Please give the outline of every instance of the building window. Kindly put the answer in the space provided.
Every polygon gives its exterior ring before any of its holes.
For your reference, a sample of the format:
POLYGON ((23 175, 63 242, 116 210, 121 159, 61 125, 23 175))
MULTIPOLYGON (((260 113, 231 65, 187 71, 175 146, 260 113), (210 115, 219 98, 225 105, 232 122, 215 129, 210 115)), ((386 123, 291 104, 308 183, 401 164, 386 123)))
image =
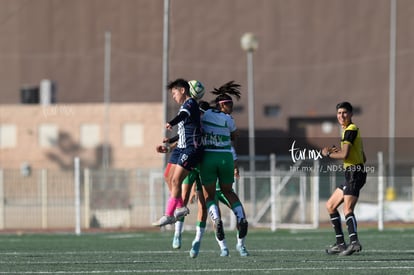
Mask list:
POLYGON ((353 106, 353 114, 356 115, 361 115, 362 113, 362 108, 359 106, 353 106))
POLYGON ((100 126, 97 124, 82 124, 80 130, 80 142, 82 147, 87 148, 93 148, 97 147, 100 143, 101 142, 100 133, 100 126))
POLYGON ((10 124, 1 124, 0 127, 0 148, 11 148, 16 147, 17 141, 17 130, 16 125, 10 124))
POLYGON ((48 148, 56 146, 58 139, 58 127, 54 124, 41 124, 39 127, 39 132, 38 130, 39 136, 39 143, 40 147, 48 148))
POLYGON ((281 107, 278 105, 265 105, 264 108, 264 112, 265 116, 270 117, 275 117, 279 116, 281 111, 281 107))
POLYGON ((129 147, 138 147, 143 146, 144 141, 143 126, 142 124, 136 123, 125 123, 123 126, 122 132, 123 138, 122 136, 123 144, 124 146, 129 147))
POLYGON ((244 106, 236 104, 235 104, 233 108, 233 113, 242 113, 244 110, 244 106))

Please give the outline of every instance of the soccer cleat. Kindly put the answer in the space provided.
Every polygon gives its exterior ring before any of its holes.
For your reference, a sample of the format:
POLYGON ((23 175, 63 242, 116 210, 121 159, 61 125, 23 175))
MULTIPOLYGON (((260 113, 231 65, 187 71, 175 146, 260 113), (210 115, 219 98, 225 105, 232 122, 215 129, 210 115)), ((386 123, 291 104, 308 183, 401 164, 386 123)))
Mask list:
POLYGON ((198 255, 200 247, 200 241, 193 241, 192 246, 192 247, 189 253, 191 258, 196 258, 198 255))
POLYGON ((228 248, 225 248, 221 249, 221 251, 220 256, 223 257, 229 256, 229 252, 228 248))
POLYGON ((176 218, 172 216, 163 216, 157 221, 152 223, 153 226, 160 226, 158 227, 164 226, 168 224, 172 224, 176 222, 176 218))
POLYGON ((222 221, 219 219, 218 219, 214 220, 214 221, 216 232, 216 238, 220 241, 222 241, 225 237, 224 229, 222 221))
POLYGON ((177 236, 175 235, 174 235, 172 243, 172 248, 175 249, 180 249, 181 247, 181 234, 177 236))
POLYGON ((249 254, 245 246, 239 245, 238 246, 237 244, 236 249, 240 254, 240 256, 244 257, 249 256, 249 254))
POLYGON ((177 220, 178 220, 183 217, 189 214, 190 212, 188 208, 184 206, 185 207, 181 207, 176 209, 175 208, 174 215, 176 219, 177 220))
POLYGON ((341 256, 347 256, 351 255, 355 252, 360 252, 362 249, 362 245, 358 242, 360 241, 354 241, 343 251, 338 254, 341 256))
POLYGON ((339 244, 334 243, 336 244, 329 246, 331 247, 326 248, 326 253, 331 255, 334 254, 338 254, 346 250, 347 248, 347 247, 345 243, 339 244))

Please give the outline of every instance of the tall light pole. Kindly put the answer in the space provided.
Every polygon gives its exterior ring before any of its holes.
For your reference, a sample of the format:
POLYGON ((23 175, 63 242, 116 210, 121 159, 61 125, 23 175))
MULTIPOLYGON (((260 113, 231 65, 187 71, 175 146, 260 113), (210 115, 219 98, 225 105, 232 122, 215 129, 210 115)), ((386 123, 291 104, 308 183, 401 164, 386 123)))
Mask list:
MULTIPOLYGON (((109 126, 110 110, 109 112, 111 98, 110 91, 111 69, 111 32, 106 30, 105 35, 105 39, 104 62, 104 104, 105 108, 104 119, 104 140, 102 150, 103 148, 102 155, 102 160, 103 170, 106 171, 109 167, 109 151, 110 147, 109 140, 109 133, 110 131, 109 126)), ((106 175, 103 176, 106 178, 106 175)))
MULTIPOLYGON (((163 122, 164 124, 168 119, 168 100, 166 87, 167 87, 169 75, 169 47, 170 25, 170 0, 164 0, 163 26, 163 44, 162 67, 162 90, 161 88, 162 95, 163 109, 164 113, 163 122)), ((166 206, 166 184, 163 184, 163 194, 162 198, 163 202, 163 210, 166 206)), ((166 154, 163 154, 163 168, 165 168, 167 164, 168 160, 166 154)), ((167 137, 167 131, 164 127, 164 137, 167 137)))
POLYGON ((388 179, 387 193, 386 200, 394 200, 396 195, 394 186, 395 166, 395 100, 396 78, 396 54, 397 18, 397 0, 390 0, 390 44, 389 87, 389 128, 388 149, 389 153, 388 160, 389 160, 388 179))
MULTIPOLYGON (((170 0, 164 0, 163 26, 163 43, 162 66, 162 87, 161 91, 162 95, 163 109, 164 115, 163 120, 164 124, 168 119, 168 94, 166 88, 168 84, 169 72, 169 52, 170 20, 170 0)), ((168 160, 165 153, 164 156, 163 162, 164 168, 167 164, 168 160)), ((164 128, 164 137, 168 136, 167 135, 167 129, 164 128)))
POLYGON ((241 38, 241 47, 247 54, 247 72, 248 94, 248 119, 249 155, 250 177, 250 188, 252 204, 252 210, 254 214, 256 206, 255 200, 255 188, 256 190, 255 173, 256 169, 255 162, 255 128, 254 121, 255 123, 254 104, 254 86, 253 63, 253 53, 258 47, 258 41, 253 33, 245 33, 241 38))

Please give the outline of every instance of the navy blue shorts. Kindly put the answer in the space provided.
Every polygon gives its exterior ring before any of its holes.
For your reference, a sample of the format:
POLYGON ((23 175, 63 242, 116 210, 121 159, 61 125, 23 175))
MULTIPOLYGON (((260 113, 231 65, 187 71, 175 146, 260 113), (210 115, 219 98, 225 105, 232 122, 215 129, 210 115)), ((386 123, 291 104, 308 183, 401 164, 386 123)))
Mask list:
POLYGON ((203 153, 203 149, 202 147, 194 148, 196 147, 180 148, 176 147, 172 152, 169 161, 169 163, 176 164, 181 166, 187 170, 190 171, 194 169, 201 161, 203 153))
POLYGON ((338 187, 339 188, 343 190, 344 195, 351 195, 357 197, 359 197, 360 191, 364 185, 366 181, 367 174, 365 170, 363 165, 353 165, 351 166, 346 168, 345 173, 345 182, 338 187))

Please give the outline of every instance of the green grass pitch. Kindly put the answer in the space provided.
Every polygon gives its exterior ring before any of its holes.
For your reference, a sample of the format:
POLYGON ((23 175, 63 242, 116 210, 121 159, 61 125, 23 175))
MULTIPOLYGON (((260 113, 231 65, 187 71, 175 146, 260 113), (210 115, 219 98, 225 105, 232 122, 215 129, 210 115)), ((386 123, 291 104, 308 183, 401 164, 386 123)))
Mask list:
POLYGON ((171 249, 172 231, 113 233, 84 233, 79 236, 72 234, 0 234, 0 274, 354 274, 414 274, 414 229, 387 229, 382 232, 372 229, 362 229, 358 231, 363 248, 362 252, 346 257, 325 254, 324 247, 334 242, 333 232, 329 229, 311 230, 280 230, 273 232, 266 230, 250 230, 246 241, 246 245, 251 255, 247 257, 240 257, 235 250, 235 231, 225 232, 230 252, 230 257, 220 257, 218 246, 214 238, 213 231, 209 229, 205 234, 199 255, 196 259, 189 258, 189 250, 195 232, 189 231, 183 232, 182 248, 178 250, 171 249))

